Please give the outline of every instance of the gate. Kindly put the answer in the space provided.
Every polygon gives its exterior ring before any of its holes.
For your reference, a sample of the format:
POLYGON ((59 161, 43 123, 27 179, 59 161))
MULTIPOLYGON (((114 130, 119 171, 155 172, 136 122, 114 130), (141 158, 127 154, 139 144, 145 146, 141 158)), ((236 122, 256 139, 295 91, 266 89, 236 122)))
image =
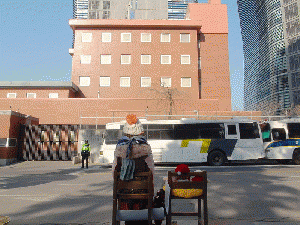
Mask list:
POLYGON ((74 155, 77 155, 78 137, 78 125, 25 125, 24 130, 23 157, 24 160, 71 160, 74 155))

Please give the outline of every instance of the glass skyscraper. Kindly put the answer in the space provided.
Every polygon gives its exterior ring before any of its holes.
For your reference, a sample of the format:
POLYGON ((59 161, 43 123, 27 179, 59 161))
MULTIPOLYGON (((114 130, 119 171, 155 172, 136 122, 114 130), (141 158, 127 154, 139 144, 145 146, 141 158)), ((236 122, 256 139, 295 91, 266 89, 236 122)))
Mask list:
POLYGON ((168 19, 185 19, 186 11, 189 2, 190 3, 196 3, 199 1, 195 0, 168 0, 168 19))
POLYGON ((292 105, 299 104, 295 96, 295 79, 299 82, 299 40, 300 34, 298 8, 300 0, 238 0, 238 10, 240 18, 241 30, 243 42, 244 58, 244 96, 245 110, 261 110, 268 105, 272 105, 276 108, 278 113, 288 108, 292 105), (286 15, 290 9, 294 12, 293 16, 288 18, 295 20, 293 24, 294 28, 292 35, 287 33, 289 25, 286 23, 291 21, 286 19, 286 15), (294 37, 293 42, 298 47, 294 52, 298 57, 291 57, 290 45, 288 40, 294 37), (294 58, 298 58, 298 63, 296 63, 294 58))

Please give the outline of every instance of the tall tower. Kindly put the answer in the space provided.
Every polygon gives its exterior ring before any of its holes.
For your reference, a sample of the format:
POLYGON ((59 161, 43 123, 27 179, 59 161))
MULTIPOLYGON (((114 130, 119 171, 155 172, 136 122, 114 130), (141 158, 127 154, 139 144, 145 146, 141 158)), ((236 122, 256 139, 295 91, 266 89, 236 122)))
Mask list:
POLYGON ((199 1, 195 0, 168 0, 168 19, 185 19, 186 11, 189 2, 190 3, 196 3, 199 1))
MULTIPOLYGON (((289 8, 292 4, 294 9, 299 5, 299 0, 256 0, 252 1, 244 0, 237 0, 239 12, 244 53, 244 96, 246 110, 260 110, 268 104, 272 104, 277 107, 277 113, 289 107, 293 102, 291 84, 291 71, 299 71, 299 63, 288 64, 288 52, 286 51, 289 37, 286 30, 290 30, 292 34, 290 39, 295 38, 299 40, 299 10, 293 10, 293 17, 288 17, 289 26, 286 24, 282 4, 288 5, 289 8), (293 25, 293 28, 287 28, 293 25)), ((291 60, 295 63, 295 56, 291 60)), ((293 43, 296 41, 293 39, 293 43)))

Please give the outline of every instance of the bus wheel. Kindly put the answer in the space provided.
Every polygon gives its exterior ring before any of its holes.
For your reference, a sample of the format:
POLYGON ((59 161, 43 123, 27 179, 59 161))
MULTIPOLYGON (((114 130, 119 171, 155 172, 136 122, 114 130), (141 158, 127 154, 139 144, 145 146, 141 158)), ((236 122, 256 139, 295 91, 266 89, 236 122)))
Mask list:
POLYGON ((293 161, 296 165, 300 165, 300 149, 295 149, 293 153, 293 161))
POLYGON ((208 164, 211 166, 221 166, 225 164, 226 160, 226 156, 220 151, 216 150, 217 151, 211 151, 213 152, 209 153, 208 158, 208 164))

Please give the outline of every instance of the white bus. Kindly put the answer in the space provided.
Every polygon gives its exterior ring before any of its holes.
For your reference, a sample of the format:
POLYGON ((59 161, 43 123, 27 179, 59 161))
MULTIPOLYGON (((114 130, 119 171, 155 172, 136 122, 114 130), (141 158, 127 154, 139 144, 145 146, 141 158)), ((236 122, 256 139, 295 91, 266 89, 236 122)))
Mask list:
MULTIPOLYGON (((144 128, 144 135, 151 147, 155 163, 191 163, 208 162, 209 165, 218 166, 224 165, 227 160, 245 160, 256 159, 264 157, 264 152, 260 129, 257 122, 248 119, 214 120, 207 121, 190 119, 172 120, 156 120, 150 121, 142 119, 140 121, 144 128)), ((114 152, 117 142, 123 135, 122 131, 125 121, 106 124, 106 131, 103 144, 100 150, 100 162, 112 164, 114 157, 114 152)))
POLYGON ((267 159, 286 160, 293 160, 294 164, 300 165, 300 118, 296 118, 292 119, 287 119, 276 121, 268 121, 260 124, 264 146, 265 152, 265 156, 267 159))

